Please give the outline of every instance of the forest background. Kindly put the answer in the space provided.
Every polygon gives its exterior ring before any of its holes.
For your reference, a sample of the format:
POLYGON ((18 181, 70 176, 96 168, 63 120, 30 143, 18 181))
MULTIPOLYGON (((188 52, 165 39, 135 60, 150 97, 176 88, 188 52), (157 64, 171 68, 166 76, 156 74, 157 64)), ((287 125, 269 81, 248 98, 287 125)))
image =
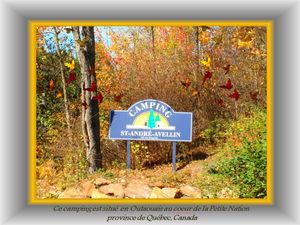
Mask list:
MULTIPOLYGON (((57 198, 57 192, 51 192, 52 189, 62 191, 73 184, 87 178, 92 171, 113 179, 119 170, 125 169, 126 146, 124 141, 108 140, 109 118, 109 111, 113 109, 127 109, 134 103, 143 99, 158 99, 167 103, 176 111, 193 112, 193 143, 179 143, 177 157, 183 168, 192 161, 201 161, 209 159, 205 165, 205 172, 189 182, 206 191, 205 198, 215 198, 224 181, 235 191, 231 196, 258 198, 266 198, 266 167, 267 163, 266 150, 266 119, 267 95, 266 90, 267 56, 266 27, 254 26, 225 26, 163 27, 150 26, 110 27, 40 27, 36 28, 37 114, 37 145, 36 149, 38 198, 57 198), (93 118, 98 118, 100 126, 99 135, 99 154, 101 155, 99 163, 89 157, 89 148, 82 127, 83 113, 94 107, 85 97, 95 100, 99 111, 93 114, 93 118), (89 51, 88 48, 94 48, 94 63, 84 69, 83 63, 80 59, 80 52, 89 51), (91 73, 96 79, 86 82, 87 73, 91 73)), ((171 160, 171 144, 163 142, 142 142, 134 141, 132 145, 132 155, 133 169, 141 171, 169 164, 171 160)), ((179 183, 188 179, 188 173, 180 177, 171 175, 164 177, 164 182, 179 183)))

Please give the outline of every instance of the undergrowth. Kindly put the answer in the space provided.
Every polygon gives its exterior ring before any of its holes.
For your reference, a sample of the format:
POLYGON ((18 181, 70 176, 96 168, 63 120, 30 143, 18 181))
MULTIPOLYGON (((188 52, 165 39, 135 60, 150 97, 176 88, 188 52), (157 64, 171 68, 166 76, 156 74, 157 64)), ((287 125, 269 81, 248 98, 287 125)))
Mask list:
POLYGON ((217 152, 209 161, 206 165, 206 172, 204 173, 194 181, 194 184, 200 188, 206 197, 211 198, 218 198, 223 193, 228 192, 229 197, 250 198, 265 198, 267 194, 266 191, 267 164, 267 140, 266 117, 266 111, 258 108, 256 108, 250 116, 243 116, 238 120, 227 124, 227 128, 224 132, 217 134, 226 141, 219 143, 215 152, 217 152))

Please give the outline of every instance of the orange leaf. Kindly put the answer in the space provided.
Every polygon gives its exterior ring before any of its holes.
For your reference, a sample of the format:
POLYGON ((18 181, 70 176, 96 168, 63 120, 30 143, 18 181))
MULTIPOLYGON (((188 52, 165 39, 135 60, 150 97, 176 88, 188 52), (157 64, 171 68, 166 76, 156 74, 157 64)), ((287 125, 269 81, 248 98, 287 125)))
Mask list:
POLYGON ((182 85, 187 88, 190 86, 191 82, 188 77, 184 82, 182 80, 181 83, 182 85))
POLYGON ((49 83, 49 89, 52 90, 53 90, 55 86, 54 81, 52 78, 49 83))
POLYGON ((57 99, 62 97, 63 95, 63 94, 60 90, 56 95, 56 97, 57 99))
POLYGON ((195 89, 194 89, 191 95, 193 97, 199 95, 199 92, 195 89))

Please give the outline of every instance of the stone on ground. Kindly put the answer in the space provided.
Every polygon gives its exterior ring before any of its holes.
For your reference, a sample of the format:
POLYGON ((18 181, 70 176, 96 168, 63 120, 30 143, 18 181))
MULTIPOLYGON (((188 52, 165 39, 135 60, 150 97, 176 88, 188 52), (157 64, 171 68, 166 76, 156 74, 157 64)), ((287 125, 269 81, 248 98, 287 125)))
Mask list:
POLYGON ((162 188, 162 192, 168 197, 165 198, 178 198, 182 197, 182 193, 176 188, 162 188))
POLYGON ((72 187, 70 188, 69 188, 63 192, 57 197, 60 199, 72 199, 84 198, 88 197, 77 188, 73 187, 72 187))
POLYGON ((105 199, 112 198, 114 197, 101 193, 98 189, 94 188, 91 193, 91 198, 94 199, 105 199))
POLYGON ((85 181, 81 183, 80 182, 79 188, 80 192, 87 197, 90 197, 91 196, 91 192, 94 187, 93 183, 91 182, 93 181, 85 181))
POLYGON ((190 197, 197 198, 201 198, 201 192, 198 188, 187 185, 180 187, 180 190, 183 195, 190 197))
POLYGON ((94 182, 95 185, 98 186, 106 185, 111 184, 111 181, 103 178, 97 178, 94 182))
POLYGON ((118 198, 124 198, 124 190, 122 185, 118 183, 114 183, 116 184, 111 184, 102 186, 99 188, 100 192, 101 192, 108 195, 112 195, 118 198))
POLYGON ((149 184, 153 187, 164 188, 165 186, 166 185, 162 182, 160 181, 159 181, 149 184))
POLYGON ((129 197, 130 198, 149 198, 151 193, 151 189, 148 185, 141 183, 129 183, 125 189, 125 196, 129 197))
POLYGON ((149 198, 154 199, 168 198, 168 196, 162 191, 163 190, 157 187, 154 187, 152 190, 152 191, 149 198))

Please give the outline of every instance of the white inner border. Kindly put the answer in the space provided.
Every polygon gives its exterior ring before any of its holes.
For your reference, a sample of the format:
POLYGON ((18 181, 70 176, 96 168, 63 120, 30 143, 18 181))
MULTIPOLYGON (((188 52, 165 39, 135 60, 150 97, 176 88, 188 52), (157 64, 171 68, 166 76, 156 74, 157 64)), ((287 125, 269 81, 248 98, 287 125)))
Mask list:
MULTIPOLYGON (((295 0, 247 0, 243 1, 233 0, 229 1, 213 0, 204 2, 195 0, 177 1, 161 1, 157 0, 147 1, 132 0, 128 1, 115 0, 107 1, 69 1, 47 0, 41 1, 1 0, 0 7, 1 27, 3 32, 0 38, 2 45, 0 65, 3 84, 1 88, 2 106, 0 117, 2 121, 1 128, 1 173, 2 185, 0 185, 1 205, 0 224, 7 224, 103 224, 108 213, 54 213, 51 206, 27 206, 28 180, 28 121, 28 106, 27 95, 28 91, 27 62, 27 20, 32 19, 50 19, 54 20, 69 19, 88 19, 93 20, 100 19, 122 19, 129 20, 134 19, 145 20, 149 19, 196 20, 234 20, 253 20, 274 19, 275 40, 274 79, 274 156, 275 206, 251 206, 250 212, 242 213, 198 212, 199 220, 190 224, 300 224, 299 203, 299 173, 300 169, 299 158, 300 141, 299 137, 300 113, 299 99, 300 95, 299 56, 300 49, 299 40, 299 22, 300 12, 299 1, 295 0)), ((163 224, 172 224, 175 222, 167 222, 163 224)), ((131 224, 126 221, 121 224, 131 224)))

